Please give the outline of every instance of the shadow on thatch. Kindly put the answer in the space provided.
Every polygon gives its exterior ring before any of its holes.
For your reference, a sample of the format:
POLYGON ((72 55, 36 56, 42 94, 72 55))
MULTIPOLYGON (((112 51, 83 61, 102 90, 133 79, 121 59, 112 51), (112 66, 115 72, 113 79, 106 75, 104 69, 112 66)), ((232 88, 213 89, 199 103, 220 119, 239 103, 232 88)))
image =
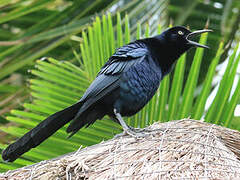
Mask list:
POLYGON ((19 179, 19 178, 46 179, 114 179, 189 179, 195 178, 200 179, 226 179, 240 178, 240 132, 225 128, 215 125, 188 119, 174 121, 163 123, 156 123, 147 128, 151 134, 141 139, 136 139, 129 136, 122 136, 78 151, 52 160, 40 162, 40 163, 13 171, 8 172, 0 175, 0 178, 19 179))

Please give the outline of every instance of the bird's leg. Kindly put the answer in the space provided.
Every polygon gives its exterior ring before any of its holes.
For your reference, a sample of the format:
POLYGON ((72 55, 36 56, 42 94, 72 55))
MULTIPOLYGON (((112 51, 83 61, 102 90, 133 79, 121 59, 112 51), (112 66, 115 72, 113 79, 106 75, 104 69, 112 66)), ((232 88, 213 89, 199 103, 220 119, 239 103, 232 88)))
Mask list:
POLYGON ((132 127, 129 127, 125 122, 122 117, 120 113, 118 113, 116 109, 114 109, 114 113, 117 119, 121 125, 123 129, 124 130, 123 135, 126 134, 130 135, 136 138, 138 138, 146 136, 146 134, 142 131, 139 130, 141 129, 136 129, 132 127))

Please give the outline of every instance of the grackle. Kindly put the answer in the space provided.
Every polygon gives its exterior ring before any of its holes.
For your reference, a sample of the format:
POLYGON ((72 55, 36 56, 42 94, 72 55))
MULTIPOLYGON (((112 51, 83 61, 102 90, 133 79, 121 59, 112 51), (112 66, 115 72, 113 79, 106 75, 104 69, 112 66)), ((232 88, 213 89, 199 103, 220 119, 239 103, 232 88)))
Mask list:
POLYGON ((42 143, 46 139, 67 123, 71 121, 67 129, 67 133, 71 133, 70 137, 80 129, 85 126, 87 127, 92 124, 98 119, 102 119, 106 114, 115 121, 119 122, 123 128, 124 132, 135 137, 141 137, 144 133, 127 125, 122 118, 122 116, 132 116, 142 109, 154 95, 158 88, 161 80, 171 71, 177 59, 185 52, 192 47, 197 47, 208 48, 208 47, 190 40, 191 37, 202 33, 212 31, 206 29, 192 32, 181 26, 177 26, 168 29, 159 35, 149 38, 137 40, 121 47, 112 55, 101 69, 96 78, 92 83, 78 102, 50 116, 40 123, 38 125, 5 149, 2 154, 3 160, 12 162, 26 152, 42 143))

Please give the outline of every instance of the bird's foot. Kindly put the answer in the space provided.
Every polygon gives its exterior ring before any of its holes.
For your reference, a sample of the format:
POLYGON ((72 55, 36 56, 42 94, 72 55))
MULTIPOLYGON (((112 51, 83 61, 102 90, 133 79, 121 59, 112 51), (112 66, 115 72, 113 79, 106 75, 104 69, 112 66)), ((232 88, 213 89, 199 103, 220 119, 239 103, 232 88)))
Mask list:
POLYGON ((123 133, 116 136, 115 137, 123 136, 125 135, 129 135, 136 138, 142 138, 149 134, 144 133, 146 132, 150 132, 149 131, 145 129, 141 129, 137 128, 129 127, 122 118, 121 114, 116 110, 118 109, 114 109, 114 113, 117 119, 121 125, 124 131, 123 133))
POLYGON ((139 129, 131 128, 133 129, 129 129, 125 131, 125 133, 137 139, 143 138, 147 136, 149 134, 147 134, 143 131, 145 130, 139 129))
POLYGON ((148 134, 145 133, 149 131, 146 131, 146 129, 137 128, 129 127, 129 128, 124 130, 123 133, 116 135, 115 134, 115 138, 121 137, 124 136, 129 135, 137 139, 139 139, 147 136, 148 134))
POLYGON ((143 133, 147 132, 148 133, 152 131, 147 128, 136 128, 129 126, 129 128, 130 130, 135 132, 138 133, 143 133))

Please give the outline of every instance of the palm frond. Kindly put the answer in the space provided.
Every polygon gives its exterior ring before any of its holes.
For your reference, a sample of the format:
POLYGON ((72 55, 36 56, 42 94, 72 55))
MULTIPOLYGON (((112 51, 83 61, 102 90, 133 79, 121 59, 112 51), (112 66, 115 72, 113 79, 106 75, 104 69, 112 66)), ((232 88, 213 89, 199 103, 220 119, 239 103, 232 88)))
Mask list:
MULTIPOLYGON (((97 17, 92 26, 89 26, 83 33, 83 39, 80 48, 81 53, 78 56, 78 65, 65 61, 58 61, 52 58, 36 61, 36 67, 30 71, 35 76, 30 81, 30 86, 32 98, 32 102, 23 104, 24 110, 13 110, 7 118, 10 121, 18 124, 18 126, 0 127, 1 130, 15 137, 20 137, 42 120, 51 114, 64 108, 79 100, 90 83, 95 77, 97 73, 106 60, 107 55, 112 54, 115 48, 121 46, 123 43, 136 38, 130 35, 128 16, 126 16, 124 21, 120 18, 120 14, 117 15, 117 25, 115 30, 112 25, 114 17, 109 14, 107 16, 97 17), (123 32, 121 21, 125 26, 125 31, 123 32)), ((186 86, 183 85, 185 61, 186 53, 181 57, 176 66, 172 81, 170 76, 165 77, 161 83, 159 90, 149 103, 143 109, 143 110, 133 117, 126 119, 129 124, 135 127, 143 127, 157 121, 166 121, 181 117, 195 116, 200 117, 204 116, 203 108, 206 103, 206 98, 210 92, 212 77, 217 63, 222 50, 222 43, 218 52, 211 65, 208 72, 209 76, 205 79, 203 87, 200 93, 204 97, 196 97, 194 93, 196 88, 199 77, 199 68, 201 63, 203 50, 196 50, 194 59, 191 66, 191 70, 188 76, 186 86), (201 105, 196 104, 201 102, 201 105)), ((39 146, 26 153, 12 164, 8 164, 1 162, 0 170, 3 171, 19 167, 43 160, 52 158, 78 149, 81 144, 83 147, 98 143, 110 138, 115 134, 121 132, 121 127, 106 116, 103 120, 97 122, 92 126, 86 129, 82 129, 74 136, 70 140, 66 139, 65 127, 61 129, 46 141, 39 146)), ((236 66, 240 60, 235 51, 230 58, 229 65, 225 73, 226 77, 223 78, 221 87, 215 101, 211 106, 206 116, 206 121, 215 120, 216 123, 225 120, 220 118, 216 119, 213 115, 216 111, 228 120, 224 124, 228 126, 231 121, 233 112, 233 106, 236 106, 240 86, 238 85, 233 96, 229 100, 229 95, 233 82, 233 78, 236 73, 236 66), (221 98, 225 98, 223 102, 224 106, 220 108, 216 106, 220 102, 221 98)), ((136 33, 139 38, 141 35, 141 29, 144 29, 146 38, 150 35, 151 30, 148 24, 143 28, 138 23, 136 33)), ((207 39, 207 35, 202 35, 200 39, 201 43, 205 44, 207 39)), ((7 145, 1 145, 2 149, 7 145)), ((160 32, 160 25, 157 30, 160 32)))

